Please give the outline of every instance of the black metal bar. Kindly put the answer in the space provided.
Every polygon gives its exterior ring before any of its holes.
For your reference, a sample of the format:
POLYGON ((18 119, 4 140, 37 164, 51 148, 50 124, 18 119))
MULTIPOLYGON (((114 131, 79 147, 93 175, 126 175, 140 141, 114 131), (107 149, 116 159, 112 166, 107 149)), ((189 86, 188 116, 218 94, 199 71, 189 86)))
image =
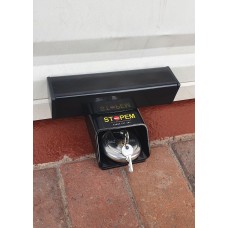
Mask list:
POLYGON ((50 98, 50 102, 52 114, 52 118, 58 118, 78 115, 97 114, 117 112, 131 110, 139 107, 172 103, 180 86, 180 84, 169 67, 163 67, 159 68, 136 70, 115 72, 91 74, 71 76, 49 77, 47 78, 50 98))

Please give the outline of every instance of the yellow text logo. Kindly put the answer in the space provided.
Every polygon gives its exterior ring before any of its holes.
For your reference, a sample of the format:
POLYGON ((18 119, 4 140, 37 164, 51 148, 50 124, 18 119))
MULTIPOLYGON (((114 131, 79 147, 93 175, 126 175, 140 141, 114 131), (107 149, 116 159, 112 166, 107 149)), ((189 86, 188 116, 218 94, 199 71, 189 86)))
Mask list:
POLYGON ((105 123, 109 122, 118 121, 127 120, 134 119, 136 118, 135 114, 127 114, 123 115, 119 115, 104 117, 104 122, 107 122, 105 123))

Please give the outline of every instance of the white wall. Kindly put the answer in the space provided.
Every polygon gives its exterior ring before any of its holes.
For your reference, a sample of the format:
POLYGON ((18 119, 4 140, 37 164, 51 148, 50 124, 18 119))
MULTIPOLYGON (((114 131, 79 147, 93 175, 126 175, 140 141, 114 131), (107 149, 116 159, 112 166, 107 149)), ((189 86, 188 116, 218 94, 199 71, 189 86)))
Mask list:
POLYGON ((75 40, 122 37, 147 36, 151 36, 165 34, 188 34, 194 33, 194 0, 34 0, 34 42, 42 42, 75 40))
POLYGON ((177 95, 176 100, 180 100, 194 98, 194 0, 34 0, 34 114, 34 119, 41 119, 50 118, 50 112, 47 100, 47 89, 46 76, 57 76, 77 74, 96 73, 100 72, 148 68, 164 66, 170 66, 181 83, 181 89, 179 94, 177 95))

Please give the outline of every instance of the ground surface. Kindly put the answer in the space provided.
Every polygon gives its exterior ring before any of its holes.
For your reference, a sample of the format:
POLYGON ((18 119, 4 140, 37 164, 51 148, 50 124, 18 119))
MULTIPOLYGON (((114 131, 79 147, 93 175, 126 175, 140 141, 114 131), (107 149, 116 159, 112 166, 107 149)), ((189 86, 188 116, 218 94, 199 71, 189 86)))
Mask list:
POLYGON ((74 160, 66 158, 58 162, 52 163, 42 164, 34 166, 34 228, 77 227, 160 227, 194 227, 194 160, 194 135, 180 136, 160 141, 155 141, 151 143, 151 156, 143 163, 134 165, 134 173, 128 173, 127 167, 111 169, 104 171, 99 169, 93 154, 80 157, 74 160))

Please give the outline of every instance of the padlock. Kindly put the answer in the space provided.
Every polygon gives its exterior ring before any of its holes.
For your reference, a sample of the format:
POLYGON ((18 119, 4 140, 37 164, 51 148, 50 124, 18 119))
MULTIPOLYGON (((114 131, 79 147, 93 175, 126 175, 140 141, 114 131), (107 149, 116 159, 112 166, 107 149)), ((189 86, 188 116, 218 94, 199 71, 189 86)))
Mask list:
POLYGON ((124 145, 128 144, 133 147, 133 152, 131 156, 132 161, 136 159, 139 155, 141 151, 141 146, 140 142, 133 132, 129 130, 123 129, 124 130, 119 129, 121 130, 110 130, 104 133, 103 137, 102 138, 102 142, 103 150, 106 156, 113 160, 117 162, 126 163, 126 157, 122 152, 124 145))

